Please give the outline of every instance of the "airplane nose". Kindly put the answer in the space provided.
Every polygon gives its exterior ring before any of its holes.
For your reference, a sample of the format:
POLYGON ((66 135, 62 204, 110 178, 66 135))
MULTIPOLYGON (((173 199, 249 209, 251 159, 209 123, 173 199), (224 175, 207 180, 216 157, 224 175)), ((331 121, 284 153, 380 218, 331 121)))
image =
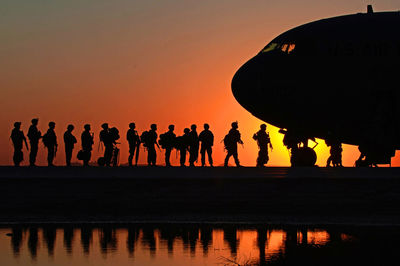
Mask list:
POLYGON ((251 109, 254 103, 254 97, 256 93, 258 80, 258 74, 259 68, 257 67, 257 63, 255 57, 247 62, 241 67, 239 69, 235 74, 232 80, 231 85, 232 92, 236 100, 246 109, 251 109))

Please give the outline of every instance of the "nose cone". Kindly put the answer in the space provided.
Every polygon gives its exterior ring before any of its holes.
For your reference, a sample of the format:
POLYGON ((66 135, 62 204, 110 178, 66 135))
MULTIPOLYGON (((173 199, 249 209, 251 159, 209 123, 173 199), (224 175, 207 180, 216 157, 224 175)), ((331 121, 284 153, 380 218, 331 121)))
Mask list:
POLYGON ((259 70, 257 62, 255 57, 247 62, 241 67, 239 69, 235 74, 232 80, 231 86, 232 92, 235 98, 243 107, 249 111, 254 107, 254 102, 257 98, 257 88, 259 81, 259 70))

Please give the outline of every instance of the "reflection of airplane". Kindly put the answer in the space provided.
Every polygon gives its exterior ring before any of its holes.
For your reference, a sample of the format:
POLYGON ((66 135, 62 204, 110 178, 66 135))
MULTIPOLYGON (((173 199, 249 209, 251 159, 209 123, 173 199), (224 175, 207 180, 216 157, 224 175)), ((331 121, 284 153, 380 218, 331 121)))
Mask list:
MULTIPOLYGON (((386 12, 374 13, 369 5, 368 12, 325 19, 309 23, 292 29, 276 37, 259 53, 242 66, 233 77, 232 88, 234 96, 241 105, 255 116, 296 136, 299 141, 307 145, 305 140, 315 137, 325 139, 333 137, 344 143, 358 145, 363 154, 372 163, 389 163, 396 149, 400 149, 400 129, 399 125, 400 113, 399 99, 400 43, 400 12, 386 12)), ((316 160, 308 160, 305 165, 313 165, 316 160)))

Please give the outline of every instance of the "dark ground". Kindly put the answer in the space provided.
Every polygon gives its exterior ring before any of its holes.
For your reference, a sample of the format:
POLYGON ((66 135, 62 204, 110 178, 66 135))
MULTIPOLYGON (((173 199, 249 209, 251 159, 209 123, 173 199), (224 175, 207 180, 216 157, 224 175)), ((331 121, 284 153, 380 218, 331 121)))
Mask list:
POLYGON ((201 222, 225 222, 287 224, 343 224, 400 225, 400 168, 277 168, 273 167, 264 169, 248 168, 169 168, 157 167, 153 168, 141 167, 134 168, 122 167, 117 168, 47 167, 28 168, 0 167, 0 223, 61 222, 201 222))

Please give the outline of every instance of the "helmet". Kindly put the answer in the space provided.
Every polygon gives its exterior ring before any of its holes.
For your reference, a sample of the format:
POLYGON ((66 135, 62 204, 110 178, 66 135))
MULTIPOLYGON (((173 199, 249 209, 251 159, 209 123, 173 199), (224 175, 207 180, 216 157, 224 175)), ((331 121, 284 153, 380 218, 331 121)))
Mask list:
POLYGON ((188 134, 190 131, 190 129, 189 128, 185 128, 184 131, 184 133, 188 134))
POLYGON ((157 129, 157 125, 155 124, 151 124, 151 127, 149 127, 153 130, 156 130, 157 129))
POLYGON ((85 130, 90 130, 91 129, 90 124, 85 124, 84 127, 85 130))
POLYGON ((261 124, 260 127, 260 129, 265 130, 267 127, 267 125, 265 124, 261 124))
POLYGON ((21 126, 21 122, 15 122, 14 125, 15 128, 19 128, 21 126))
POLYGON ((136 126, 135 123, 134 124, 133 122, 129 124, 129 128, 131 129, 135 129, 136 126))
POLYGON ((210 124, 205 123, 204 125, 204 129, 208 130, 210 126, 208 125, 210 124))
POLYGON ((48 122, 50 123, 48 124, 50 128, 54 128, 55 126, 55 122, 51 121, 52 122, 48 122))
POLYGON ((104 123, 100 126, 104 129, 108 129, 108 123, 104 123))
POLYGON ((75 127, 71 124, 67 126, 67 130, 72 131, 74 128, 75 127))
POLYGON ((231 124, 232 128, 237 129, 238 127, 238 122, 236 121, 237 122, 232 122, 231 124))
POLYGON ((174 130, 175 126, 173 125, 169 125, 168 128, 170 130, 174 130))

